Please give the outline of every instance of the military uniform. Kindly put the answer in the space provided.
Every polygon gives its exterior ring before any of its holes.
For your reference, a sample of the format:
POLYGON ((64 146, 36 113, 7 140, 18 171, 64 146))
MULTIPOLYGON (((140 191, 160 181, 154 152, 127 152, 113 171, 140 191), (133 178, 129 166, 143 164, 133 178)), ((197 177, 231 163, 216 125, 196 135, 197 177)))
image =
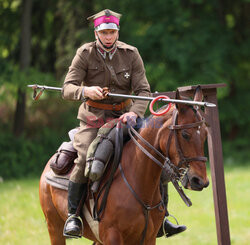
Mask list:
MULTIPOLYGON (((108 87, 110 92, 122 94, 131 94, 132 92, 136 95, 145 96, 149 96, 150 92, 150 87, 146 78, 145 73, 144 65, 138 50, 134 47, 119 41, 117 41, 116 45, 112 51, 107 53, 93 42, 85 44, 78 49, 67 74, 64 82, 62 94, 64 99, 81 101, 85 99, 82 92, 83 86, 93 86, 108 87)), ((88 147, 95 137, 100 126, 112 118, 116 118, 129 111, 135 112, 140 118, 144 115, 148 102, 139 100, 132 102, 120 110, 105 110, 93 107, 89 105, 85 100, 81 105, 78 112, 78 118, 80 121, 80 130, 75 136, 74 146, 78 153, 78 157, 76 160, 76 167, 71 176, 71 181, 78 183, 84 183, 86 180, 83 175, 85 166, 86 155, 88 147)), ((107 99, 95 101, 98 103, 113 105, 121 104, 126 99, 120 98, 108 97, 107 99)))
MULTIPOLYGON (((133 102, 122 98, 115 98, 109 97, 102 100, 93 101, 84 97, 84 86, 88 87, 97 86, 102 88, 107 86, 112 93, 127 94, 133 93, 139 96, 149 96, 150 92, 150 87, 146 78, 143 62, 136 48, 116 40, 107 47, 100 38, 98 32, 103 35, 113 33, 105 30, 115 30, 114 32, 119 30, 119 20, 121 15, 107 9, 87 18, 94 22, 95 31, 97 42, 93 42, 85 44, 78 49, 67 74, 63 85, 62 94, 63 98, 70 100, 83 101, 78 112, 78 118, 80 121, 80 128, 74 139, 74 146, 78 153, 78 157, 75 161, 76 165, 71 175, 68 188, 68 218, 65 224, 63 235, 76 238, 82 236, 83 224, 77 211, 81 199, 83 204, 87 195, 87 180, 84 176, 87 150, 92 141, 95 139, 98 129, 106 122, 113 118, 117 118, 127 112, 133 112, 140 117, 144 115, 148 102, 139 100, 133 102)), ((178 233, 186 229, 180 226, 174 226, 166 219, 162 227, 169 230, 168 236, 178 233)))

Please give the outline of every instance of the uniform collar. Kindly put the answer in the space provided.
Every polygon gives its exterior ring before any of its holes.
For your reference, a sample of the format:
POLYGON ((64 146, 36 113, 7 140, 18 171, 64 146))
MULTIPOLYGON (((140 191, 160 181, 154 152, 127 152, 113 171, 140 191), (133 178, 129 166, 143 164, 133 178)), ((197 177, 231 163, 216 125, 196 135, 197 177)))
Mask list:
POLYGON ((110 60, 112 60, 113 57, 116 52, 117 48, 117 45, 116 45, 108 52, 103 49, 97 45, 96 46, 97 50, 101 55, 104 59, 105 59, 108 54, 110 60))

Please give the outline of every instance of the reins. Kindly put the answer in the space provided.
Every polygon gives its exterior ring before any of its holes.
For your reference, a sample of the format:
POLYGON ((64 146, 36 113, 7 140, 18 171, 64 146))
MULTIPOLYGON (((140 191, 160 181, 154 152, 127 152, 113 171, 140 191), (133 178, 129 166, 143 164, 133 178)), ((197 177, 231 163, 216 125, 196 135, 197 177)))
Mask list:
MULTIPOLYGON (((190 200, 185 194, 182 188, 178 182, 180 174, 178 172, 184 163, 188 171, 189 166, 189 162, 194 161, 207 161, 207 158, 202 156, 192 157, 185 157, 181 148, 177 135, 177 130, 188 129, 201 126, 205 121, 200 115, 197 111, 200 121, 193 123, 181 125, 178 125, 178 110, 176 109, 173 113, 173 124, 169 126, 170 132, 166 146, 166 157, 146 140, 132 127, 128 128, 128 133, 133 141, 145 155, 146 155, 163 170, 166 171, 169 176, 171 181, 179 194, 187 206, 191 206, 193 204, 190 200), (181 160, 177 167, 172 163, 169 157, 169 152, 171 141, 174 135, 175 140, 176 148, 181 160), (155 152, 164 162, 163 163, 157 159, 144 147, 137 141, 133 134, 140 140, 149 148, 155 152)), ((136 193, 128 182, 124 174, 121 163, 119 165, 119 169, 121 173, 122 177, 124 181, 135 198, 143 207, 143 211, 145 218, 145 226, 143 231, 142 238, 140 244, 142 245, 144 242, 148 225, 148 221, 149 211, 161 206, 162 204, 164 207, 163 200, 162 200, 157 204, 153 206, 148 205, 144 203, 136 193)))
POLYGON ((153 146, 147 141, 132 127, 131 126, 128 130, 129 135, 133 141, 140 149, 142 151, 161 168, 164 169, 166 169, 168 164, 170 163, 170 159, 167 157, 166 157, 161 153, 153 146), (158 160, 141 145, 135 138, 132 134, 131 131, 132 131, 135 136, 139 139, 147 146, 151 149, 159 156, 164 160, 164 164, 158 160))

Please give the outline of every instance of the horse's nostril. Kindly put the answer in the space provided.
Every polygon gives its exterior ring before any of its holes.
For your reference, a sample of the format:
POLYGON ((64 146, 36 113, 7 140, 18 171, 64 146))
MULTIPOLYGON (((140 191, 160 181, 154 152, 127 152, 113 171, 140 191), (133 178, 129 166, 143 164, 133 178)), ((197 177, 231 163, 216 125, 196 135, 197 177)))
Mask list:
POLYGON ((196 185, 200 185, 201 183, 200 179, 196 177, 193 177, 191 181, 192 183, 196 185))
POLYGON ((205 184, 204 183, 202 179, 198 177, 192 177, 191 182, 190 180, 191 188, 194 190, 201 190, 203 189, 205 184))

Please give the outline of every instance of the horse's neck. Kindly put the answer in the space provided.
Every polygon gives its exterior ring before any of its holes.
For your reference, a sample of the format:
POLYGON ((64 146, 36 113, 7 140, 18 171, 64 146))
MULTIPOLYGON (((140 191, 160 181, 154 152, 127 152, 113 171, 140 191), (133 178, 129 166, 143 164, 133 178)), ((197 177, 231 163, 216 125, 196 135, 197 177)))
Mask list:
MULTIPOLYGON (((128 174, 128 180, 135 190, 145 201, 151 202, 153 197, 156 192, 158 193, 161 172, 161 168, 142 151, 139 147, 135 146, 134 142, 130 141, 128 145, 126 145, 126 160, 122 162, 124 162, 126 170, 126 174, 128 174)), ((147 140, 151 145, 154 145, 156 135, 158 130, 150 128, 147 133, 142 135, 146 141, 147 140)), ((148 151, 156 158, 158 158, 154 151, 147 148, 148 151)), ((146 148, 144 144, 140 142, 145 148, 146 148)))

